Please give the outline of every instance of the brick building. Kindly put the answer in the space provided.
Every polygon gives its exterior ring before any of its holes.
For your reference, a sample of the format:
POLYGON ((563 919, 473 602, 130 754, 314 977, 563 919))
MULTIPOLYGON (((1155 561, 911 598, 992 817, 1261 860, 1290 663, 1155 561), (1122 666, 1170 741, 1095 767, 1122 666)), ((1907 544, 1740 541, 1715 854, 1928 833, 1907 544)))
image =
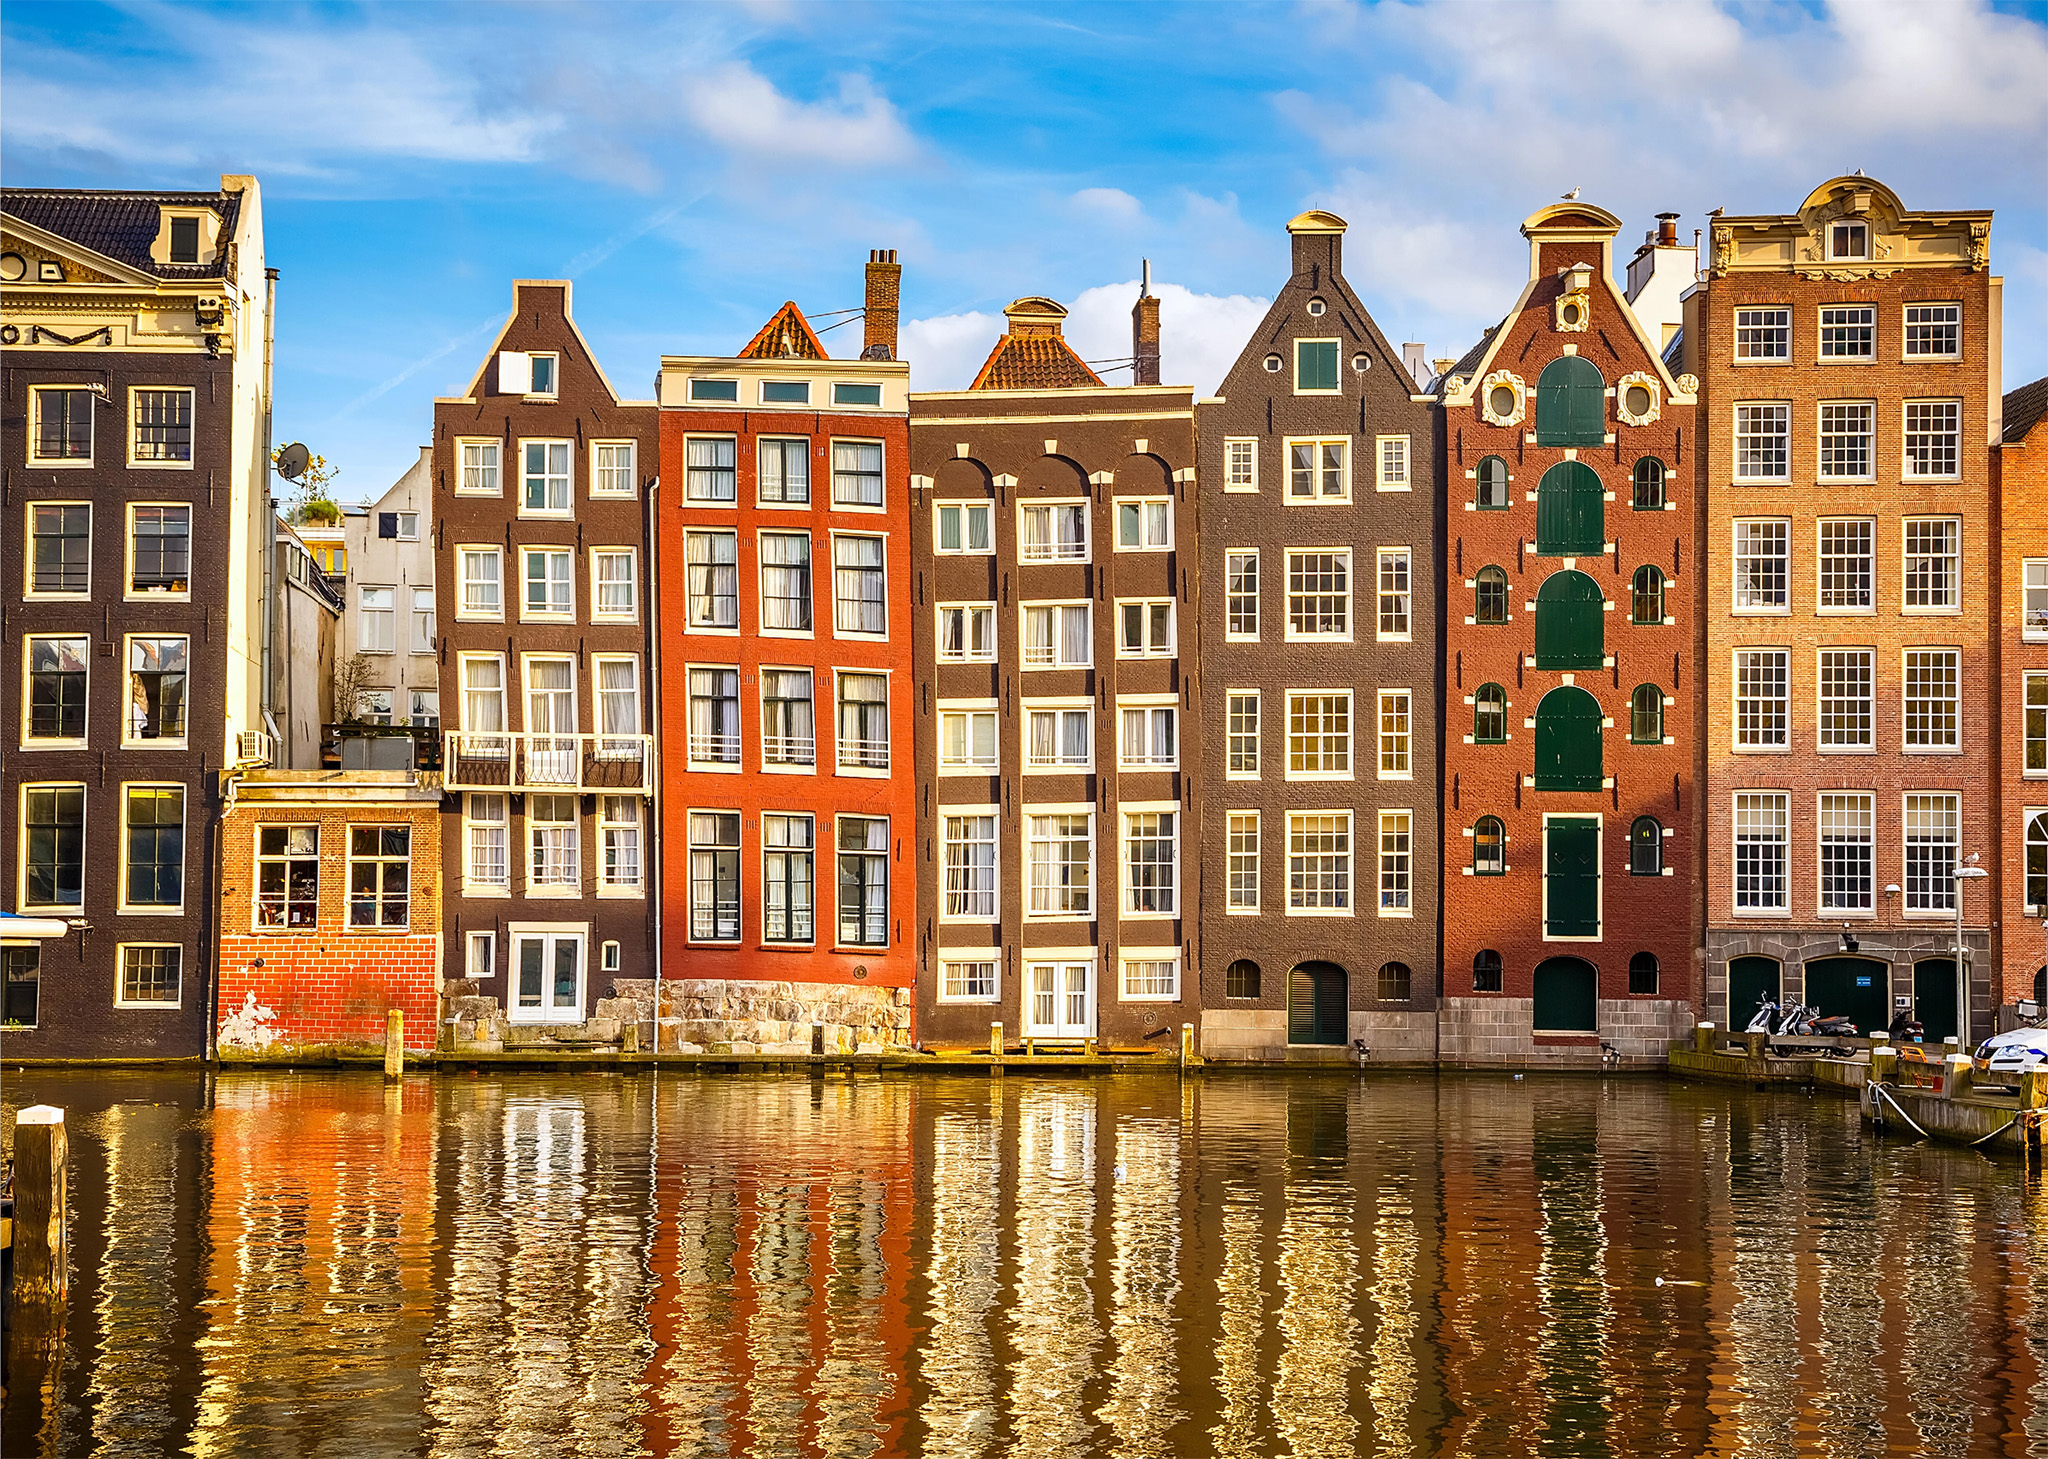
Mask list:
POLYGON ((1700 559, 1692 453, 1696 452, 1694 381, 1669 374, 1658 348, 1614 282, 1612 248, 1620 219, 1586 203, 1544 207, 1521 225, 1530 246, 1530 279, 1509 315, 1440 380, 1448 515, 1445 596, 1444 1056, 1451 1060, 1598 1059, 1603 1041, 1626 1056, 1655 1057, 1689 1024, 1695 991, 1699 830, 1697 732, 1700 559))
POLYGON ((664 492, 657 525, 663 821, 661 841, 662 1043, 837 1050, 909 1042, 916 898, 909 862, 914 839, 908 366, 895 358, 899 264, 880 251, 867 264, 864 346, 858 359, 832 359, 795 303, 787 303, 735 357, 663 356, 659 387, 664 492))
POLYGON ((1379 1059, 1434 1058, 1439 990, 1438 901, 1441 503, 1434 492, 1438 451, 1430 404, 1342 274, 1343 219, 1312 211, 1290 221, 1293 271, 1213 399, 1200 404, 1200 664, 1190 722, 1200 724, 1202 1050, 1211 1056, 1318 1058, 1358 1039, 1379 1059))
POLYGON ((1001 1021, 1009 1038, 1094 1039, 1127 1047, 1161 1039, 1201 1008, 1192 940, 1200 881, 1192 786, 1202 755, 1188 666, 1195 631, 1194 432, 1192 391, 1157 384, 1158 301, 1147 294, 1134 307, 1135 384, 1107 386, 1062 337, 1063 307, 1048 298, 1020 298, 1004 311, 1010 323, 968 390, 912 397, 917 795, 918 1027, 925 1043, 986 1045, 990 1023, 1001 1021))
MULTIPOLYGON (((1764 994, 1800 1000, 1879 1028, 1909 1004, 1933 1038, 1956 1030, 1958 976, 1954 956, 1958 865, 1994 859, 1994 563, 1990 446, 1998 438, 2000 283, 1988 273, 1990 213, 1976 210, 1909 211, 1884 184, 1858 174, 1825 181, 1788 214, 1714 217, 1706 274, 1686 303, 1683 367, 1703 381, 1698 482, 1707 502, 1707 1017, 1740 1025, 1764 994)), ((1989 1026, 1991 894, 1962 880, 1974 1028, 1989 1026)))
POLYGON ((2048 847, 2048 426, 2048 377, 2006 394, 2001 405, 2001 443, 1992 460, 1996 479, 1998 558, 1996 585, 1998 729, 1994 740, 1998 771, 1994 917, 2002 968, 1991 1001, 2048 1003, 2048 847))

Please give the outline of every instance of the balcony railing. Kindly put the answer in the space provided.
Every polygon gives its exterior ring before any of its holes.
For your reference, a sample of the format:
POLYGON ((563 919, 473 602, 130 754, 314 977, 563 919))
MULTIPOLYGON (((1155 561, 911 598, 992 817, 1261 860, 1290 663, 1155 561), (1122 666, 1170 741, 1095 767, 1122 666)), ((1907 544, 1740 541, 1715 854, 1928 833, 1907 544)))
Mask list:
POLYGON ((740 740, 737 735, 694 732, 688 736, 689 760, 696 764, 738 764, 740 760, 740 740))
POLYGON ((837 744, 837 762, 840 768, 881 770, 888 770, 890 761, 890 745, 886 739, 859 739, 841 738, 837 744))
POLYGON ((786 736, 768 735, 763 738, 765 763, 780 765, 814 765, 816 739, 811 736, 786 736))
POLYGON ((437 721, 404 725, 391 725, 362 722, 323 725, 323 765, 329 768, 356 769, 409 769, 438 772, 442 761, 442 740, 437 721))
POLYGON ((444 735, 445 787, 451 790, 499 790, 518 792, 624 791, 653 794, 653 737, 645 734, 561 734, 460 731, 444 735))

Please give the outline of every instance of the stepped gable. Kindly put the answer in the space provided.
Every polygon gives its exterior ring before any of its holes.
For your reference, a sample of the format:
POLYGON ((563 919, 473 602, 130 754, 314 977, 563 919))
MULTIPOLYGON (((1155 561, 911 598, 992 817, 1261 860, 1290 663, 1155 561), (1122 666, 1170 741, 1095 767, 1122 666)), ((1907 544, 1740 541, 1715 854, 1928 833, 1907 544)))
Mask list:
POLYGON ((1010 331, 997 342, 969 389, 976 390, 1050 389, 1100 387, 1105 383, 1078 356, 1062 337, 1060 322, 1068 311, 1053 300, 1033 295, 1015 301, 1003 311, 1010 322, 1010 331))
POLYGON ((817 336, 794 301, 787 301, 739 353, 739 359, 800 359, 825 360, 830 358, 817 336))
POLYGON ((151 248, 159 233, 162 207, 208 207, 220 217, 220 239, 233 239, 242 198, 234 192, 109 192, 78 190, 0 188, 0 213, 74 242, 128 266, 168 280, 198 280, 225 276, 226 251, 212 263, 196 265, 159 264, 152 259, 151 248))

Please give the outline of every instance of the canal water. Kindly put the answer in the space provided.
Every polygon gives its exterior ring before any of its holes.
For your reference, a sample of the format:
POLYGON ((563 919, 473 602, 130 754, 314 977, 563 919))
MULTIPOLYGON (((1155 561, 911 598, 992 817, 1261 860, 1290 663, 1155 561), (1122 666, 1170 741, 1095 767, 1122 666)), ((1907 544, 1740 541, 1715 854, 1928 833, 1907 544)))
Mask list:
POLYGON ((1121 1455, 1970 1455, 2048 1453, 2048 1196, 2012 1162, 1868 1136, 1845 1101, 1633 1079, 1483 1076, 1033 1078, 418 1074, 393 1087, 356 1075, 230 1072, 218 1077, 13 1071, 0 1126, 33 1101, 68 1110, 74 1203, 72 1296, 60 1331, 15 1328, 0 1446, 9 1457, 86 1455, 1121 1455))

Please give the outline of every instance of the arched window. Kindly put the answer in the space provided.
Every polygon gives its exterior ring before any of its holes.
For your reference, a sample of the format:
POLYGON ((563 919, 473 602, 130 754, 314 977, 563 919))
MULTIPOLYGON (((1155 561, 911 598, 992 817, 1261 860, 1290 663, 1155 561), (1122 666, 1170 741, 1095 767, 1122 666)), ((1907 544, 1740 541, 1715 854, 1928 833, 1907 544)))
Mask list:
POLYGON ((1542 790, 1599 790, 1603 788, 1601 724, 1602 716, 1597 701, 1583 687, 1563 686, 1548 691, 1537 707, 1535 734, 1535 788, 1542 790))
POLYGON ((1505 835, 1502 821, 1498 817, 1486 816, 1480 818, 1474 825, 1472 867, 1473 875, 1492 876, 1505 874, 1504 847, 1505 835))
POLYGON ((1604 663, 1604 607, 1601 591, 1589 575, 1569 568, 1546 578, 1537 595, 1535 640, 1537 668, 1551 669, 1599 669, 1604 663))
POLYGON ((1383 964, 1378 970, 1376 992, 1377 998, 1384 1001, 1406 1001, 1412 996, 1412 976, 1409 965, 1395 961, 1383 964))
POLYGON ((2032 816, 2027 826, 2025 841, 2025 900, 2029 917, 2048 914, 2048 811, 2032 816))
POLYGON ((1602 446, 1605 441, 1605 382, 1598 368, 1582 355, 1559 357, 1544 368, 1538 380, 1536 425, 1538 446, 1602 446))
POLYGON ((1498 456, 1486 456, 1478 464, 1476 475, 1476 507, 1481 510, 1506 510, 1510 507, 1509 488, 1509 471, 1505 460, 1498 456))
POLYGON ((1638 568, 1633 576, 1631 586, 1631 616, 1633 624, 1646 626, 1663 624, 1665 620, 1665 578, 1660 569, 1653 565, 1645 565, 1638 568))
POLYGON ((1506 743, 1507 738, 1507 699, 1505 690, 1500 684, 1488 683, 1479 687, 1474 696, 1474 742, 1480 744, 1506 743))
POLYGON ((1661 510, 1665 507, 1666 469, 1662 461, 1653 457, 1645 457, 1634 463, 1632 505, 1635 510, 1661 510))
POLYGON ((1500 992, 1503 986, 1503 967, 1501 953, 1491 949, 1483 949, 1475 954, 1473 961, 1473 991, 1500 992))
POLYGON ((1638 685, 1631 697, 1630 736, 1632 742, 1639 744, 1662 744, 1664 737, 1663 720, 1664 696, 1659 686, 1652 684, 1638 685))
POLYGON ((1506 624, 1509 614, 1509 585, 1505 570, 1497 566, 1490 565, 1481 568, 1475 578, 1475 623, 1483 625, 1506 624))
POLYGON ((1248 959, 1237 959, 1230 963, 1226 970, 1226 997, 1248 999, 1260 997, 1260 967, 1256 962, 1248 959))
POLYGON ((1638 817, 1631 826, 1629 848, 1629 870, 1631 875, 1646 876, 1660 876, 1663 870, 1663 827, 1654 817, 1638 817))
POLYGON ((1604 546, 1604 488, 1591 467, 1581 461, 1564 461, 1549 467, 1538 482, 1537 555, 1600 557, 1604 546))
POLYGON ((1635 954, 1631 957, 1629 968, 1629 992, 1633 995, 1655 995, 1658 991, 1658 979, 1659 967, 1658 960, 1654 953, 1643 951, 1635 954))

